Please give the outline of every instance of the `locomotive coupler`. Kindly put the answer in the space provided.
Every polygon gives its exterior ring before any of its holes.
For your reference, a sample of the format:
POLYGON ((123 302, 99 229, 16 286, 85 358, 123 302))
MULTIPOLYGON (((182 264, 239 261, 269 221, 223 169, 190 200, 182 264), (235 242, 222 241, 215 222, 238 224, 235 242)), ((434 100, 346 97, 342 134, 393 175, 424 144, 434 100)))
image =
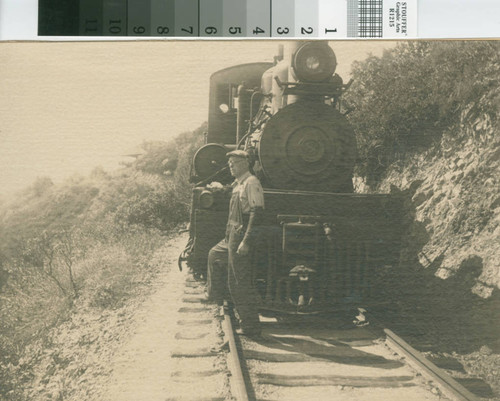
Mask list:
POLYGON ((288 282, 290 287, 292 281, 296 281, 298 293, 297 302, 295 303, 292 299, 291 292, 291 288, 287 288, 288 295, 287 293, 288 303, 295 304, 298 308, 310 305, 314 302, 314 298, 313 277, 316 273, 316 270, 303 265, 298 265, 291 269, 289 273, 290 282, 288 282), (307 289, 307 295, 306 292, 306 287, 307 289))

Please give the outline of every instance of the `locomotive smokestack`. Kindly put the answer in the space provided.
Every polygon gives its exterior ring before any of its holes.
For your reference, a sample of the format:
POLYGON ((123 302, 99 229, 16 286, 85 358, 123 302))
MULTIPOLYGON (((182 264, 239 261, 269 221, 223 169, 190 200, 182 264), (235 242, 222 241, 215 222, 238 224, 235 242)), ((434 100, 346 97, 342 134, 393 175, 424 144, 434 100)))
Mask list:
POLYGON ((274 56, 274 65, 275 65, 279 62, 283 60, 284 56, 284 47, 281 43, 278 48, 278 55, 274 56))

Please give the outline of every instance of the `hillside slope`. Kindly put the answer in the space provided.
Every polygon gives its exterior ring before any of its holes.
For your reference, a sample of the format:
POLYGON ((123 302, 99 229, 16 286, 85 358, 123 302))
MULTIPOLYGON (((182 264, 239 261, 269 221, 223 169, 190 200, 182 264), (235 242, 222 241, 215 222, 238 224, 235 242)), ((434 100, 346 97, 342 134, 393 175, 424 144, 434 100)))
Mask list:
POLYGON ((451 278, 461 285, 454 290, 470 294, 470 290, 483 298, 489 298, 500 286, 500 118, 500 41, 410 41, 399 44, 379 57, 370 56, 367 60, 353 64, 354 83, 345 96, 349 119, 355 128, 359 151, 357 174, 362 177, 358 192, 402 192, 407 198, 409 232, 401 265, 430 277, 451 278))
POLYGON ((469 280, 473 292, 483 297, 489 297, 495 287, 500 288, 500 134, 488 114, 474 115, 473 111, 478 108, 471 105, 462 112, 460 119, 455 126, 444 133, 438 146, 414 155, 403 163, 396 163, 391 166, 380 186, 383 191, 390 191, 391 185, 404 189, 408 189, 412 195, 410 208, 414 210, 414 218, 408 243, 408 256, 414 252, 418 253, 419 263, 424 267, 435 269, 437 277, 446 278, 458 274, 465 280, 469 280))

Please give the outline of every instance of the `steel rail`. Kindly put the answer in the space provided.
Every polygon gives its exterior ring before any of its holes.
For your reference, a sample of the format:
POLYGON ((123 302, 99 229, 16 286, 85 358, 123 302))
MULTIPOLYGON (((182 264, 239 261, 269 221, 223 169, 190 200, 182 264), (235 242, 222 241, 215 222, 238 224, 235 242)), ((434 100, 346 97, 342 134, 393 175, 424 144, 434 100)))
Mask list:
POLYGON ((229 346, 229 358, 228 363, 231 374, 230 380, 233 393, 237 401, 249 401, 248 391, 242 370, 242 367, 236 342, 230 314, 229 313, 229 309, 226 302, 224 302, 224 322, 223 320, 224 337, 229 346))
MULTIPOLYGON (((396 352, 405 358, 406 362, 424 376, 435 383, 444 395, 451 399, 459 401, 480 401, 478 397, 473 394, 460 384, 444 371, 428 360, 418 351, 389 329, 383 329, 386 336, 386 344, 396 352)), ((248 389, 242 369, 242 365, 235 337, 229 309, 225 301, 223 309, 224 319, 223 324, 224 338, 229 347, 229 353, 228 366, 231 373, 230 383, 233 394, 237 401, 254 401, 250 398, 248 389)))
POLYGON ((422 354, 389 329, 384 329, 386 336, 386 341, 389 347, 393 349, 401 355, 405 357, 407 362, 429 379, 437 382, 441 391, 450 398, 461 401, 477 401, 480 399, 470 392, 444 371, 425 358, 422 354))

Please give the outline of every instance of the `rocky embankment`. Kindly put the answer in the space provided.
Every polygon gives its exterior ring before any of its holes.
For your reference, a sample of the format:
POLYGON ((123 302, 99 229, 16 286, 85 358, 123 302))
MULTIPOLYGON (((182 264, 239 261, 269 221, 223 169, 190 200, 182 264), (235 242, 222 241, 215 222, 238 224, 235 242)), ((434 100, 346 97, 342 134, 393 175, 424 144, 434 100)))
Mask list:
POLYGON ((406 252, 406 259, 416 253, 420 266, 434 270, 436 276, 445 279, 459 276, 470 284, 472 292, 483 298, 489 298, 500 285, 500 134, 487 114, 471 117, 473 107, 462 112, 461 120, 454 129, 444 133, 439 144, 424 152, 416 155, 402 165, 393 165, 381 185, 381 190, 387 192, 400 188, 411 197, 408 207, 413 219, 406 252))
POLYGON ((474 105, 465 109, 455 127, 445 132, 435 146, 391 166, 378 190, 403 195, 406 201, 409 230, 401 257, 401 265, 387 291, 392 303, 398 305, 397 322, 405 328, 411 323, 410 334, 421 349, 444 351, 463 363, 467 372, 488 382, 496 395, 500 394, 500 380, 497 373, 500 368, 500 145, 499 125, 486 114, 477 112, 478 107, 474 105))

